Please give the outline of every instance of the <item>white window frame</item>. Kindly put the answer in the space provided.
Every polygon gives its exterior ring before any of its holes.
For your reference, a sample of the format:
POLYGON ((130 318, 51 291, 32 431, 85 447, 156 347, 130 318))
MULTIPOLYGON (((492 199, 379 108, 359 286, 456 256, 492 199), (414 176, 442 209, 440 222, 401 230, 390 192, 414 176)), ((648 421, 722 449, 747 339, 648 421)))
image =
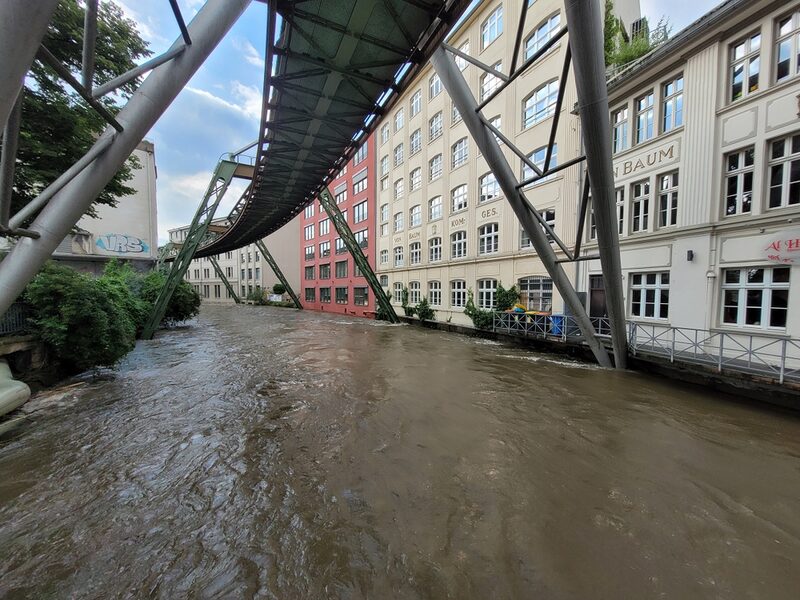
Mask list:
POLYGON ((800 171, 800 131, 787 136, 771 140, 768 145, 767 198, 766 206, 768 210, 775 210, 783 208, 800 206, 800 179, 792 180, 792 171, 800 171), (783 156, 775 157, 776 146, 779 142, 783 148, 783 156), (795 197, 793 202, 792 194, 794 190, 795 197), (774 202, 777 196, 778 202, 774 202))
POLYGON ((429 253, 428 262, 432 263, 442 261, 442 238, 437 236, 429 239, 428 244, 429 253))
POLYGON ((495 222, 485 224, 479 227, 478 232, 479 243, 478 252, 479 255, 485 255, 497 253, 499 250, 499 224, 495 222))
POLYGON ((772 326, 770 322, 771 312, 775 310, 785 310, 788 323, 789 292, 791 277, 791 267, 787 266, 758 266, 723 269, 721 275, 721 301, 720 326, 737 327, 745 329, 757 329, 775 331, 785 331, 787 325, 779 326, 772 326), (748 323, 748 301, 752 301, 752 292, 761 292, 760 304, 751 304, 750 306, 759 310, 759 323, 748 323), (774 307, 774 297, 777 290, 786 296, 786 309, 782 306, 774 307), (763 271, 763 282, 748 282, 748 273, 759 270, 763 271), (736 320, 727 319, 726 311, 730 307, 736 307, 736 320), (776 273, 787 274, 786 281, 775 282, 776 273), (738 282, 728 281, 728 275, 738 271, 738 282), (735 297, 736 305, 730 301, 735 297))
POLYGON ((462 184, 457 186, 451 190, 451 213, 455 213, 467 209, 469 204, 468 199, 468 188, 467 184, 462 184))
POLYGON ((664 321, 669 320, 669 305, 670 271, 663 272, 642 272, 630 273, 629 278, 630 297, 629 310, 629 317, 635 319, 659 320, 664 321), (648 314, 650 306, 653 314, 648 314))
POLYGON ((727 153, 724 158, 724 165, 725 171, 724 175, 723 188, 724 201, 723 206, 723 215, 729 217, 752 213, 755 170, 755 146, 749 146, 733 152, 727 153))

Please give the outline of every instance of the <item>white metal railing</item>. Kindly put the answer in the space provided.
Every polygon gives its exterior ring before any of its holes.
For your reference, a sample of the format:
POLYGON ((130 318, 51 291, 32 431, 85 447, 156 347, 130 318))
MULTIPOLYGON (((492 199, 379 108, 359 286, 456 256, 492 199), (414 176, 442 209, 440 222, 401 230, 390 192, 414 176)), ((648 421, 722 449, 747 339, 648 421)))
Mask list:
MULTIPOLYGON (((633 355, 654 355, 666 358, 671 362, 684 362, 708 365, 716 368, 718 372, 731 371, 764 376, 776 380, 782 384, 786 382, 800 382, 800 339, 770 337, 747 332, 742 333, 677 327, 628 321, 629 352, 633 355)), ((495 313, 493 325, 496 332, 548 340, 581 342, 583 338, 574 316, 514 313, 495 313)), ((610 323, 608 318, 590 318, 599 336, 610 337, 610 323)))
POLYGON ((679 361, 704 364, 716 367, 718 372, 733 371, 762 375, 778 380, 780 384, 789 381, 800 382, 800 340, 789 338, 779 338, 747 333, 717 331, 628 322, 629 350, 633 355, 648 354, 668 357, 671 362, 679 361))

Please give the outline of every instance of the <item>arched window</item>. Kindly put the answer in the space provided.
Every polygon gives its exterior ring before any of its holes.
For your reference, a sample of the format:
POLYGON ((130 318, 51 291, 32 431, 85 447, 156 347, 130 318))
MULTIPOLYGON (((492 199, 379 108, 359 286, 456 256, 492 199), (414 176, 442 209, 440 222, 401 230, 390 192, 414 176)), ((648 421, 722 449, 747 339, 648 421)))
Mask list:
POLYGON ((554 115, 559 89, 559 81, 555 79, 539 87, 527 98, 523 101, 523 128, 527 128, 548 118, 554 115))

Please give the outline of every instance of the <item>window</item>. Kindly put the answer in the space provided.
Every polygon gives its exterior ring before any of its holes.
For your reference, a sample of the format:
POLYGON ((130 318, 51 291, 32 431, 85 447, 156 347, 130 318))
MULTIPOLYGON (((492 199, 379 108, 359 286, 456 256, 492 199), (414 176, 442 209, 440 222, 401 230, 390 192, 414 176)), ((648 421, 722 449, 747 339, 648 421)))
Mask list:
POLYGON ((338 190, 334 190, 335 193, 334 198, 337 205, 341 204, 347 200, 347 188, 346 184, 342 184, 342 189, 338 190))
POLYGON ((409 245, 409 261, 411 265, 420 264, 421 262, 421 242, 414 242, 409 245))
POLYGON ((438 306, 441 305, 441 283, 438 281, 428 281, 428 295, 429 303, 434 306, 438 306))
POLYGON ((401 178, 394 182, 394 200, 401 198, 404 194, 404 180, 401 178))
POLYGON ((347 173, 347 165, 345 165, 337 174, 334 179, 338 179, 346 175, 347 173))
POLYGON ((389 224, 387 223, 382 223, 380 226, 380 234, 381 236, 385 236, 389 234, 389 224))
POLYGON ((347 250, 346 246, 344 242, 341 238, 336 238, 335 243, 335 253, 337 254, 341 254, 346 252, 347 250))
POLYGON ((319 244, 319 247, 320 257, 326 257, 330 255, 330 243, 331 242, 327 241, 319 244))
POLYGON ((667 132, 683 125, 683 94, 684 82, 683 75, 680 75, 662 85, 662 131, 667 132))
POLYGON ((353 158, 353 162, 354 166, 359 164, 365 160, 367 155, 367 143, 363 143, 358 149, 355 153, 353 158))
POLYGON ((538 276, 530 276, 532 277, 521 278, 518 282, 518 288, 520 292, 520 301, 529 311, 552 312, 553 283, 550 278, 538 276))
POLYGON ((356 242, 360 248, 364 249, 368 247, 368 230, 364 229, 354 233, 354 237, 356 242))
POLYGON ((364 287, 354 287, 354 305, 359 306, 367 306, 369 302, 368 288, 364 287))
POLYGON ((436 179, 442 175, 443 165, 442 155, 437 153, 429 162, 429 172, 430 182, 436 179))
POLYGON ((501 35, 503 31, 503 8, 501 4, 482 24, 481 27, 481 49, 485 48, 501 35))
POLYGON ((353 206, 353 223, 359 223, 367 220, 368 216, 368 204, 367 200, 353 206))
POLYGON ((313 203, 307 206, 306 206, 304 210, 304 214, 305 218, 310 218, 314 216, 314 205, 313 203))
POLYGON ((479 198, 479 203, 487 202, 500 196, 501 194, 500 188, 493 173, 489 172, 481 177, 479 180, 480 193, 479 198))
POLYGON ((346 278, 348 275, 348 260, 338 261, 335 264, 335 276, 338 278, 346 278))
POLYGON ((491 279, 478 280, 478 307, 487 310, 493 310, 496 306, 496 300, 497 280, 491 279))
POLYGON ((403 231, 404 227, 404 219, 403 212, 399 212, 394 215, 394 232, 398 232, 403 231))
POLYGON ((613 141, 613 145, 612 149, 614 153, 622 152, 628 148, 628 107, 626 106, 617 110, 612 113, 613 141))
POLYGON ((421 130, 417 129, 411 134, 410 139, 410 155, 414 155, 421 150, 421 130))
MULTIPOLYGON (((457 66, 462 72, 467 68, 468 64, 467 60, 455 54, 454 59, 457 66)), ((464 54, 469 55, 470 45, 468 40, 458 47, 458 50, 464 54)))
MULTIPOLYGON (((246 279, 246 269, 241 269, 241 279, 244 280, 246 279)), ((195 269, 196 277, 199 277, 199 273, 197 269, 196 271, 195 269)))
POLYGON ((630 294, 631 302, 630 311, 631 317, 662 319, 667 319, 669 315, 669 283, 670 275, 668 271, 661 273, 631 273, 630 294))
POLYGON ((403 128, 404 124, 404 111, 401 107, 395 114, 394 123, 394 131, 396 132, 403 128))
POLYGON ((776 83, 800 73, 800 10, 778 20, 776 35, 776 83))
POLYGON ((529 235, 524 228, 520 228, 520 249, 528 249, 533 248, 533 245, 529 235))
POLYGON ((308 302, 315 302, 316 298, 316 292, 315 288, 304 288, 305 296, 305 301, 308 302))
POLYGON ((210 278, 210 269, 206 268, 204 268, 203 271, 204 278, 210 278))
MULTIPOLYGON (((497 115, 489 120, 489 122, 497 131, 502 132, 501 121, 501 116, 497 115)), ((498 144, 503 144, 502 140, 497 134, 493 132, 493 135, 498 144)))
MULTIPOLYGON (((483 101, 500 87, 502 80, 495 75, 489 72, 485 72, 480 78, 480 101, 483 101)), ((493 70, 500 72, 502 71, 502 62, 500 61, 491 66, 493 70)))
MULTIPOLYGON (((550 229, 554 231, 556 224, 556 212, 554 208, 549 209, 543 209, 540 213, 544 221, 550 229)), ((553 243, 555 240, 545 227, 542 224, 542 229, 550 242, 553 243)))
POLYGON ((442 217, 442 201, 441 196, 437 196, 429 200, 429 221, 433 221, 442 217))
POLYGON ((396 167, 403 163, 404 157, 404 148, 402 143, 394 148, 394 166, 396 167))
POLYGON ((442 241, 441 237, 435 237, 428 240, 429 252, 429 262, 437 262, 441 260, 442 256, 442 241))
POLYGON ((319 265, 319 279, 331 279, 331 267, 329 263, 319 265))
POLYGON ((441 91, 441 82, 439 77, 436 73, 430 77, 429 82, 429 99, 432 99, 439 95, 441 91))
POLYGON ((306 266, 304 269, 304 276, 305 280, 314 280, 315 270, 316 269, 312 266, 306 266))
POLYGON ((380 264, 384 265, 389 263, 389 251, 385 249, 380 251, 380 264))
POLYGON ((456 168, 466 162, 468 158, 468 143, 466 137, 457 141, 451 148, 452 164, 452 168, 456 168))
POLYGON ((305 260, 310 260, 314 259, 315 253, 314 251, 315 249, 313 245, 309 246, 305 246, 305 260))
POLYGON ((383 287, 388 287, 388 275, 381 275, 380 278, 380 285, 383 287))
POLYGON ((394 248, 394 266, 397 267, 404 266, 404 261, 403 248, 402 246, 398 246, 394 248))
POLYGON ((466 231, 459 231, 451 234, 451 258, 455 259, 465 257, 467 254, 467 236, 466 231))
POLYGON ((389 170, 389 156, 385 156, 381 158, 380 166, 380 170, 381 176, 387 175, 389 170))
POLYGON ((479 254, 483 255, 497 252, 499 248, 499 225, 496 223, 492 223, 481 226, 478 231, 479 237, 479 254))
POLYGON ((411 118, 417 114, 421 111, 421 90, 417 90, 412 96, 410 102, 410 112, 411 118))
POLYGON ((353 194, 355 195, 360 193, 366 190, 368 185, 368 180, 366 171, 364 171, 364 176, 360 179, 354 180, 353 185, 353 194))
POLYGON ((393 294, 393 298, 394 302, 398 304, 402 302, 403 284, 400 282, 395 282, 393 286, 394 291, 393 294))
POLYGON ((380 187, 381 191, 385 191, 388 190, 389 186, 389 178, 387 177, 383 177, 381 178, 380 187))
POLYGON ((462 308, 466 306, 467 296, 467 289, 466 282, 462 280, 453 280, 450 285, 451 291, 451 304, 452 308, 462 308))
POLYGON ((777 208, 800 204, 800 133, 786 138, 775 140, 770 143, 769 180, 769 197, 768 204, 769 208, 777 208))
POLYGON ((419 303, 421 299, 421 287, 419 281, 411 281, 409 284, 409 304, 415 305, 419 303))
MULTIPOLYGON (((553 146, 549 164, 545 166, 547 151, 547 147, 542 147, 535 150, 529 154, 527 158, 533 162, 543 173, 557 166, 558 148, 556 143, 553 146)), ((534 177, 535 171, 523 162, 522 175, 523 182, 534 177)), ((534 183, 538 183, 550 180, 552 174, 539 179, 534 183)))
POLYGON ((390 127, 388 123, 386 123, 382 126, 380 135, 381 139, 381 144, 387 143, 390 137, 390 127))
POLYGON ((381 222, 387 222, 389 219, 389 205, 387 204, 382 204, 380 210, 380 218, 381 222))
POLYGON ((409 211, 409 215, 410 227, 416 227, 421 225, 421 205, 414 205, 409 211))
POLYGON ((639 144, 653 138, 654 134, 654 93, 651 91, 635 100, 636 116, 636 143, 639 144))
POLYGON ((319 235, 321 236, 329 234, 330 228, 330 222, 329 218, 325 218, 319 222, 319 235))
POLYGON ((304 238, 306 241, 314 239, 314 225, 312 224, 304 227, 304 238))
POLYGON ((754 147, 750 147, 728 154, 725 158, 726 169, 725 180, 725 216, 750 213, 752 206, 754 167, 754 147))
POLYGON ((429 120, 429 142, 437 138, 442 134, 443 128, 443 121, 442 112, 440 111, 429 120))
POLYGON ((526 60, 532 57, 538 51, 557 33, 560 28, 560 14, 553 15, 540 24, 532 34, 526 39, 525 43, 524 56, 526 60))
POLYGON ((624 232, 625 226, 625 221, 624 217, 625 213, 625 189, 621 187, 615 190, 617 214, 618 226, 618 232, 621 236, 624 232))
POLYGON ((632 232, 646 231, 648 227, 649 206, 650 184, 648 180, 644 180, 633 184, 632 207, 632 232))
POLYGON ((553 80, 536 89, 523 103, 523 128, 528 128, 554 115, 559 89, 559 80, 553 80))
POLYGON ((335 287, 335 299, 337 304, 348 304, 348 287, 335 287))
POLYGON ((659 227, 673 226, 677 224, 678 198, 678 173, 674 172, 665 175, 661 175, 657 178, 659 190, 659 227))
POLYGON ((410 177, 409 190, 414 191, 421 187, 422 180, 421 171, 421 167, 413 169, 410 173, 410 177))
POLYGON ((456 103, 452 103, 451 108, 451 125, 455 125, 457 123, 462 120, 461 114, 455 104, 456 103))
POLYGON ((768 328, 785 328, 787 323, 790 271, 790 267, 726 269, 723 271, 722 290, 723 297, 722 320, 724 324, 768 328))
POLYGON ((735 101, 759 89, 761 34, 756 33, 730 46, 730 79, 731 101, 735 101))
POLYGON ((453 189, 451 193, 452 207, 452 212, 455 212, 466 209, 468 205, 468 189, 466 184, 463 184, 453 189))

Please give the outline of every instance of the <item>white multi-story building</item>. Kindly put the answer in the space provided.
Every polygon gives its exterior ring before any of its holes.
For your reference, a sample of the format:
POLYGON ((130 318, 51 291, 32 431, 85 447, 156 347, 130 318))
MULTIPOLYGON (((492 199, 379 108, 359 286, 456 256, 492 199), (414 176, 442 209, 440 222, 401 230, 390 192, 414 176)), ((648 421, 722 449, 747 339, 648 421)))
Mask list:
MULTIPOLYGON (((244 300, 251 291, 258 290, 270 291, 279 280, 254 243, 236 250, 215 256, 223 273, 239 297, 244 300)), ((296 218, 282 228, 262 240, 273 257, 293 290, 297 293, 300 288, 300 261, 296 250, 300 239, 300 219, 296 218)), ((185 275, 185 280, 190 283, 206 301, 231 303, 235 302, 215 271, 210 259, 206 258, 193 259, 185 275)), ((189 227, 182 227, 169 231, 170 241, 178 243, 183 242, 189 227)), ((214 224, 226 223, 227 219, 217 219, 214 224)))
MULTIPOLYGON (((562 302, 489 168, 477 149, 430 63, 422 69, 378 127, 376 150, 379 189, 377 217, 377 273, 398 305, 407 286, 411 305, 426 296, 440 319, 470 325, 470 321, 463 313, 469 290, 473 290, 477 307, 493 308, 497 287, 517 285, 529 310, 562 311, 562 302)), ((562 0, 493 0, 480 3, 449 36, 448 43, 497 70, 508 74, 514 53, 514 38, 523 2, 529 2, 519 61, 531 56, 565 24, 562 0)), ((483 114, 540 167, 544 163, 567 44, 565 38, 485 107, 483 114)), ((575 166, 556 173, 526 190, 527 196, 563 240, 574 240, 577 232, 576 216, 583 167, 575 166)), ((573 80, 566 81, 565 97, 551 167, 580 155, 581 143, 578 119, 571 111, 577 100, 573 80)), ((502 80, 459 58, 457 62, 479 103, 496 89, 502 80)), ((531 175, 530 170, 509 148, 502 146, 507 160, 518 170, 520 181, 531 175)), ((626 1, 624 14, 630 19, 639 18, 638 2, 626 1)))
MULTIPOLYGON (((611 81, 609 86, 624 286, 628 319, 645 324, 796 338, 800 336, 800 123, 800 1, 728 0, 611 81)), ((603 282, 598 261, 581 262, 579 288, 587 291, 591 315, 600 317, 605 311, 603 282)), ((590 218, 585 254, 596 254, 590 218)))

